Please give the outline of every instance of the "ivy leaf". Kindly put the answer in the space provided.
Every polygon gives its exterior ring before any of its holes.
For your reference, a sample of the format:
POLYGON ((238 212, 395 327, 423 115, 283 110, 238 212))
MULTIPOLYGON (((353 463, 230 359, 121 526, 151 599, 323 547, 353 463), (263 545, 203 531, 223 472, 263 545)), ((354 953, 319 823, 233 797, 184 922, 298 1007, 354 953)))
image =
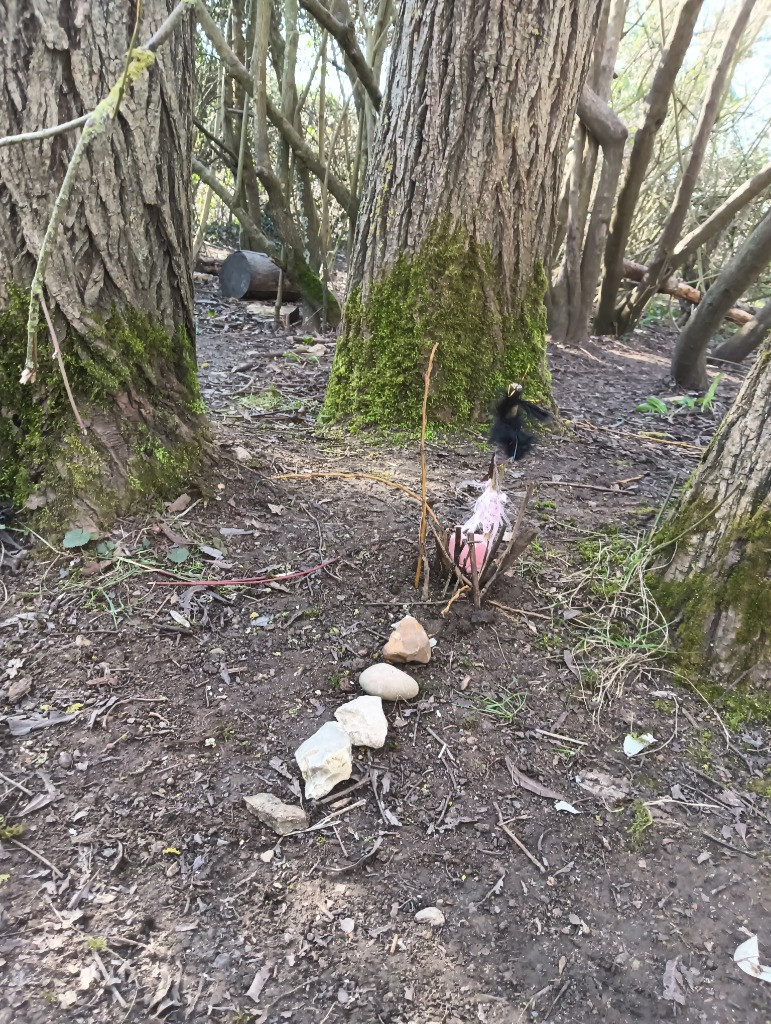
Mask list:
POLYGON ((93 535, 89 532, 80 528, 75 528, 66 532, 63 539, 62 544, 65 549, 72 549, 81 547, 86 545, 93 539, 93 535))
POLYGON ((170 549, 167 553, 168 560, 175 564, 179 564, 185 561, 189 556, 189 549, 185 547, 179 547, 179 546, 170 549))

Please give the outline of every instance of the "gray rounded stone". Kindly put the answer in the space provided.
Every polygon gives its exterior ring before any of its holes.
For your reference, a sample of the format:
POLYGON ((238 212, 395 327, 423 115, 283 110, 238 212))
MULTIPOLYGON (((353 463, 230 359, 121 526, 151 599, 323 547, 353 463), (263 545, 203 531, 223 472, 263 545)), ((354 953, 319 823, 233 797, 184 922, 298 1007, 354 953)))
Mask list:
POLYGON ((419 687, 414 678, 407 673, 391 665, 383 663, 378 663, 367 668, 359 675, 359 685, 365 693, 374 696, 378 696, 385 700, 395 701, 400 699, 409 700, 415 698, 419 692, 419 687))

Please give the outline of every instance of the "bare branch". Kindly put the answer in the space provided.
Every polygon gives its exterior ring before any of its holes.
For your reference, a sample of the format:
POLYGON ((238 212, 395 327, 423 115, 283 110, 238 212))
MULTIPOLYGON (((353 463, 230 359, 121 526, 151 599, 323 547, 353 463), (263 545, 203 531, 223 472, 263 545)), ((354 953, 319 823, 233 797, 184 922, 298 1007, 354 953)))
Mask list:
POLYGON ((375 108, 380 109, 382 98, 373 70, 359 47, 353 21, 341 22, 318 0, 300 0, 301 6, 316 19, 321 26, 335 39, 355 70, 359 80, 369 96, 375 108))
POLYGON ((84 125, 88 119, 88 115, 83 115, 70 121, 39 130, 6 137, 0 139, 0 148, 19 143, 44 139, 68 132, 84 125))

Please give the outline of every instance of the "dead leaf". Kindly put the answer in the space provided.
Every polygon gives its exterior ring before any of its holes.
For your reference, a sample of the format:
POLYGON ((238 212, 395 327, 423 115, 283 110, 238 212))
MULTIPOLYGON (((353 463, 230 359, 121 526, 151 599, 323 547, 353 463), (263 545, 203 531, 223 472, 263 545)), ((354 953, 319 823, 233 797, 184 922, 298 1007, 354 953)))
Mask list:
POLYGON ((206 545, 199 545, 199 550, 206 555, 215 560, 221 560, 224 556, 223 552, 217 548, 206 545))
POLYGON ((520 771, 513 763, 510 758, 506 757, 505 761, 511 776, 513 783, 530 792, 547 799, 561 801, 566 800, 563 796, 555 791, 543 785, 536 780, 530 778, 520 771))
POLYGON ((579 786, 604 802, 614 803, 628 799, 630 792, 630 784, 628 780, 621 778, 615 778, 604 772, 593 770, 580 773, 574 779, 579 786))
POLYGON ((576 678, 580 679, 580 671, 573 655, 570 650, 565 649, 563 652, 564 661, 567 667, 576 678))
POLYGON ((191 499, 187 493, 183 493, 176 499, 172 502, 167 504, 166 507, 168 512, 174 514, 182 512, 190 505, 191 499))
POLYGON ((684 1006, 686 1001, 683 977, 680 970, 681 958, 680 956, 666 962, 663 980, 663 998, 668 1001, 672 1001, 680 1005, 684 1006))
POLYGON ((246 994, 250 998, 256 1003, 259 1002, 260 995, 272 972, 272 964, 265 964, 256 974, 251 985, 246 994))
POLYGON ((268 507, 271 513, 278 516, 282 515, 284 511, 284 505, 268 503, 268 507))
POLYGON ((173 609, 170 609, 170 615, 175 622, 184 627, 190 629, 191 625, 189 621, 185 616, 173 609))

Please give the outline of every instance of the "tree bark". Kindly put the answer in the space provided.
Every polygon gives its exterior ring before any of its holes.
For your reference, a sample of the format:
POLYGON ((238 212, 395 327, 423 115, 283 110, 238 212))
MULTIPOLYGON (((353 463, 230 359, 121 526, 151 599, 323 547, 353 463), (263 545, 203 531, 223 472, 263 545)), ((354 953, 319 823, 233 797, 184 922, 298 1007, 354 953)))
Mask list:
POLYGON ((734 56, 756 0, 744 0, 731 27, 709 81, 686 163, 673 200, 645 278, 621 303, 615 317, 618 332, 622 333, 634 326, 643 312, 648 301, 657 292, 659 283, 670 275, 672 252, 681 234, 706 152, 708 142, 722 105, 734 65, 734 56))
MULTIPOLYGON (((698 289, 675 277, 671 277, 659 284, 659 293, 675 297, 693 305, 698 305, 708 292, 702 292, 698 289)), ((624 259, 624 278, 630 281, 639 281, 643 280, 647 271, 647 266, 624 259)), ((740 326, 747 324, 753 317, 753 312, 749 312, 745 309, 736 306, 727 310, 724 318, 740 326)))
POLYGON ((670 561, 654 591, 670 620, 678 619, 677 635, 681 660, 692 679, 704 681, 709 674, 730 688, 740 675, 752 684, 768 686, 771 681, 771 576, 769 569, 771 534, 771 347, 765 346, 669 521, 665 524, 658 539, 670 561))
POLYGON ((732 337, 718 345, 711 353, 714 358, 731 362, 740 363, 760 346, 771 328, 771 298, 759 311, 754 318, 747 323, 732 337))
POLYGON ((459 2, 402 0, 396 22, 388 86, 357 226, 345 319, 325 404, 325 414, 331 418, 416 426, 420 422, 424 372, 433 343, 439 340, 428 410, 433 421, 467 421, 485 411, 499 386, 519 379, 532 397, 546 397, 549 387, 544 356, 544 266, 552 239, 566 144, 589 60, 600 4, 565 0, 459 2))
POLYGON ((706 362, 707 346, 727 311, 765 269, 771 261, 771 207, 741 247, 723 268, 692 315, 677 340, 672 361, 672 375, 681 387, 702 389, 707 383, 706 362))
POLYGON ((594 329, 600 334, 616 333, 615 311, 617 295, 623 273, 623 262, 633 219, 647 170, 653 151, 656 136, 664 121, 675 81, 690 43, 703 0, 682 0, 679 7, 646 100, 646 111, 641 125, 636 131, 624 181, 612 220, 604 257, 604 276, 594 329))
MULTIPOLYGON (((45 290, 75 400, 88 429, 85 438, 77 429, 44 328, 40 333, 40 364, 36 384, 18 384, 24 357, 27 295, 50 214, 77 139, 76 133, 10 146, 0 153, 0 492, 35 508, 45 507, 51 526, 66 519, 74 505, 86 519, 107 516, 145 493, 176 489, 192 479, 201 461, 201 403, 195 370, 191 245, 191 147, 194 19, 186 14, 147 72, 124 94, 116 121, 87 148, 45 278, 45 290)), ((87 114, 122 77, 136 13, 127 6, 119 18, 108 0, 91 3, 86 14, 55 2, 0 2, 0 136, 41 128, 87 114)), ((140 42, 160 26, 174 6, 171 0, 144 0, 140 42)))

